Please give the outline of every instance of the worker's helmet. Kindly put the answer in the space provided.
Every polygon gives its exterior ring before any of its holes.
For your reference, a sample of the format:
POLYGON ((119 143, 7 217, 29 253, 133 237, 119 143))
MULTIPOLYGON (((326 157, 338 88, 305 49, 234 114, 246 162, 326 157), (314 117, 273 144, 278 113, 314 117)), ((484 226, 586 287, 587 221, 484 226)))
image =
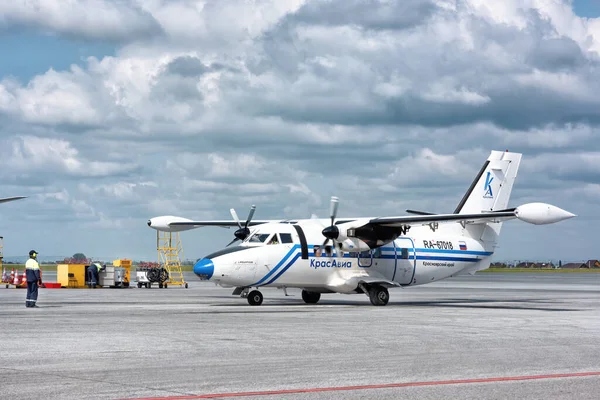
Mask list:
POLYGON ((38 254, 35 250, 31 250, 29 253, 29 256, 32 258, 36 258, 37 254, 38 254))

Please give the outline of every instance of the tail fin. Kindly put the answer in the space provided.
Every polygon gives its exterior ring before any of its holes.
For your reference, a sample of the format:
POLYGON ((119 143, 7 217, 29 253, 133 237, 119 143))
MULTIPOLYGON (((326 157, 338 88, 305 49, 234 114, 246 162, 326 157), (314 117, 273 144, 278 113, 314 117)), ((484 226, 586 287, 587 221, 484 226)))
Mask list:
MULTIPOLYGON (((513 186, 521 160, 523 154, 497 151, 492 151, 468 190, 454 212, 456 214, 478 213, 503 210, 507 209, 513 186)), ((488 251, 494 251, 502 226, 503 222, 485 222, 466 225, 463 231, 464 235, 483 242, 488 251)))
POLYGON ((513 185, 519 167, 522 154, 516 153, 496 151, 492 151, 468 190, 456 208, 454 214, 482 213, 481 212, 502 210, 507 208, 513 185))
MULTIPOLYGON (((479 213, 489 211, 498 211, 507 209, 513 186, 521 160, 522 154, 508 152, 492 151, 490 155, 455 210, 455 214, 479 213)), ((467 224, 463 230, 463 235, 481 241, 486 251, 495 251, 503 222, 486 222, 482 223, 467 224)), ((473 274, 477 271, 489 268, 491 261, 491 257, 487 257, 461 272, 473 274)))

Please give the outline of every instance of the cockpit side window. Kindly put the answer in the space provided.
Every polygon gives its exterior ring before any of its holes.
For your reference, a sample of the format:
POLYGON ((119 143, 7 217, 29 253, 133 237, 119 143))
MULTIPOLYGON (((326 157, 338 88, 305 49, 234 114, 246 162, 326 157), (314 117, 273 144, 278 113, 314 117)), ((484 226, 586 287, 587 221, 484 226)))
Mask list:
POLYGON ((279 236, 275 233, 272 238, 271 238, 267 244, 269 245, 273 245, 278 244, 280 243, 278 237, 279 236))
POLYGON ((281 243, 293 243, 292 235, 289 233, 280 233, 281 241, 281 243))

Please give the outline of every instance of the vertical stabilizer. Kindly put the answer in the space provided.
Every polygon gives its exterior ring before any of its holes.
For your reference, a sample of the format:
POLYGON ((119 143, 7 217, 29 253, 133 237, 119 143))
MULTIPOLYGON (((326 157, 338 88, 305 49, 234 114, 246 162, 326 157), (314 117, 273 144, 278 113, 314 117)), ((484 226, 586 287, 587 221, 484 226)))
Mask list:
MULTIPOLYGON (((521 159, 522 154, 497 151, 493 150, 457 207, 454 213, 463 214, 496 211, 507 209, 510 197, 521 159)), ((486 248, 494 252, 503 222, 484 222, 469 224, 465 227, 464 234, 474 239, 481 240, 486 248)))
POLYGON ((477 213, 502 210, 507 208, 512 189, 517 173, 522 155, 519 153, 515 153, 496 151, 492 151, 490 155, 455 210, 454 214, 460 214, 477 213))
MULTIPOLYGON (((503 210, 507 209, 514 182, 516 178, 522 154, 497 151, 493 150, 453 213, 458 214, 478 213, 503 210)), ((463 230, 463 234, 476 240, 480 240, 487 251, 494 251, 499 237, 503 222, 484 222, 467 224, 463 230)), ((485 269, 489 267, 491 259, 487 257, 461 272, 472 274, 479 270, 485 269)))

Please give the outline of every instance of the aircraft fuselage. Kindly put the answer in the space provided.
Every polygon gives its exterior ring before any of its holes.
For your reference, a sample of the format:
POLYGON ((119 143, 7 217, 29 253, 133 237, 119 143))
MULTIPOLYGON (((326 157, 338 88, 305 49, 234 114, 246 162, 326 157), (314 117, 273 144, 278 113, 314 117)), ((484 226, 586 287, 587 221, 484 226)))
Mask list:
POLYGON ((333 248, 328 254, 320 243, 297 243, 261 244, 254 246, 246 242, 239 246, 225 249, 207 256, 196 263, 194 271, 200 279, 211 281, 226 287, 260 287, 267 286, 297 288, 318 292, 359 293, 357 285, 361 277, 380 278, 393 282, 398 286, 410 286, 428 283, 449 277, 465 270, 478 267, 481 262, 487 263, 494 250, 484 248, 483 242, 455 235, 428 233, 429 228, 421 228, 423 233, 401 237, 381 247, 359 253, 346 252, 338 255, 333 248))

